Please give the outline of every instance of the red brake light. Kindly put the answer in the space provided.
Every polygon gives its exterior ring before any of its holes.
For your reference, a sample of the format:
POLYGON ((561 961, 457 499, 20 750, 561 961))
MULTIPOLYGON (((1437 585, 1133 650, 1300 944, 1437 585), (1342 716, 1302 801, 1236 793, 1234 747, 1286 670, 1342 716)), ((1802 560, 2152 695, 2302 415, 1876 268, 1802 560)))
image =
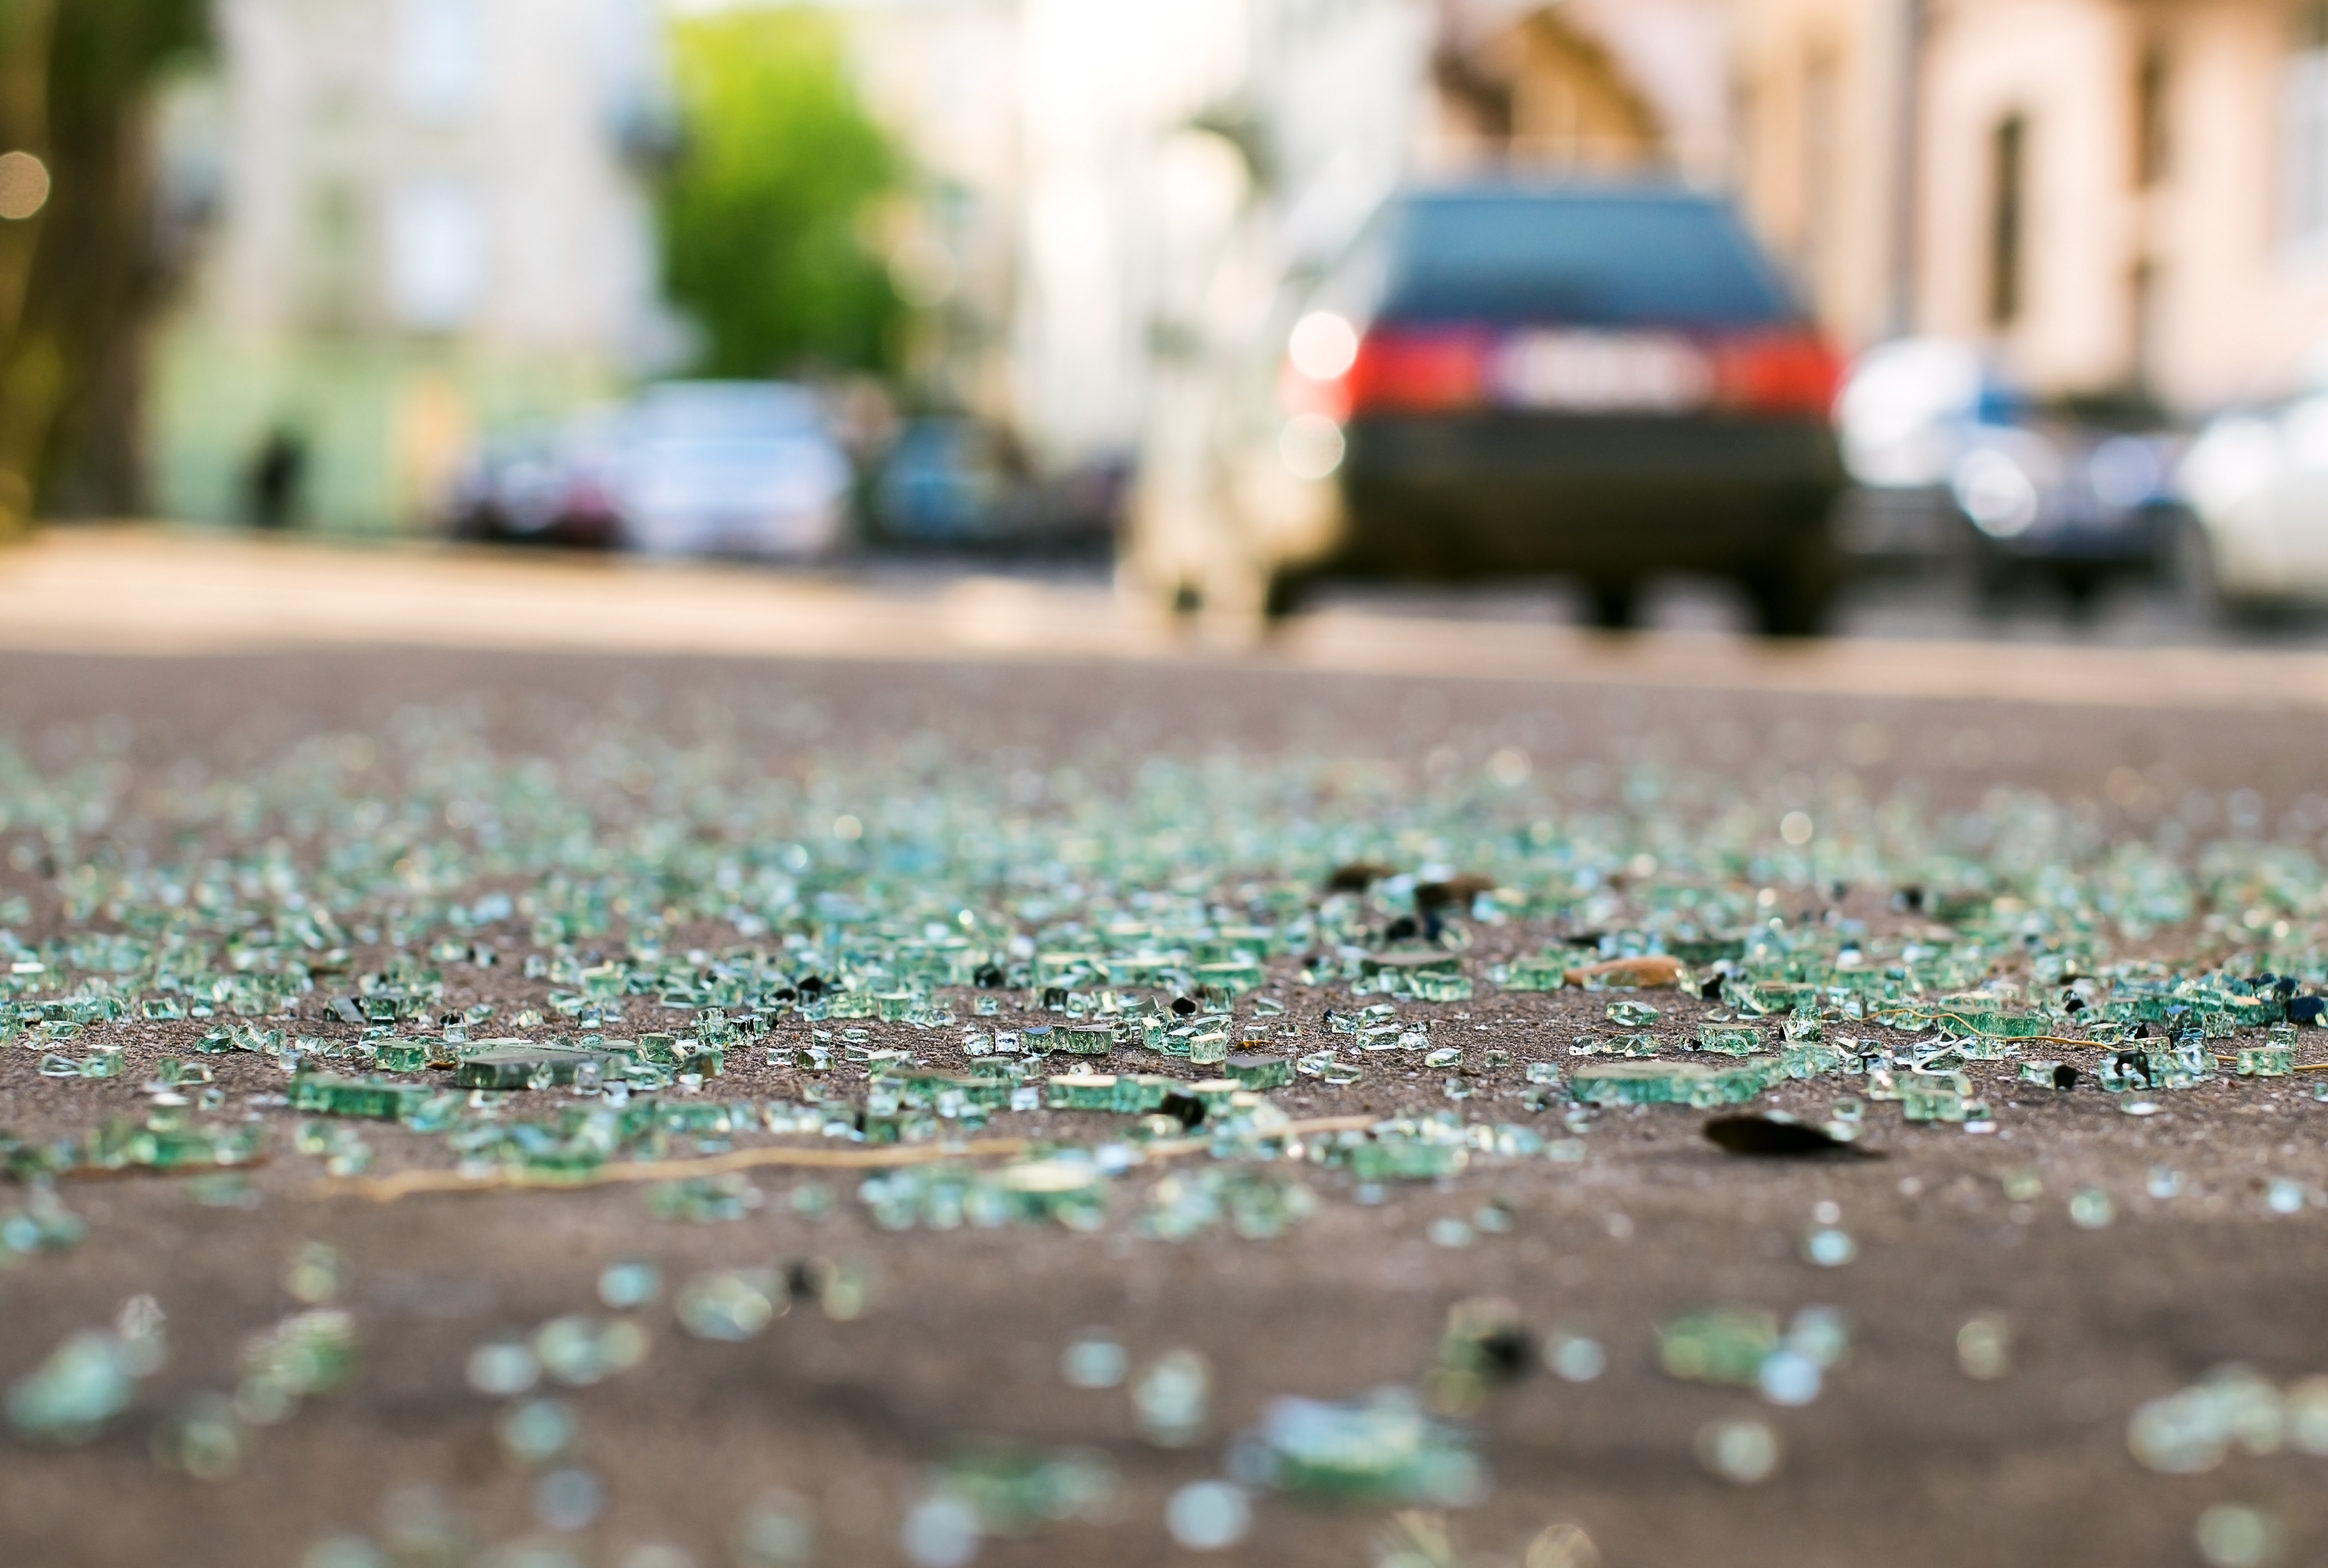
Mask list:
POLYGON ((1488 335, 1473 328, 1406 329, 1371 332, 1365 336, 1347 378, 1349 407, 1352 412, 1434 412, 1475 407, 1486 401, 1491 344, 1488 335))
MULTIPOLYGON (((1307 374, 1289 361, 1281 381, 1288 412, 1317 414, 1338 422, 1366 413, 1444 413, 1507 403, 1517 407, 1570 407, 1571 399, 1533 393, 1512 357, 1553 330, 1499 334, 1481 326, 1378 327, 1359 338, 1347 365, 1330 375, 1307 374)), ((1701 386, 1680 393, 1662 385, 1673 377, 1662 376, 1656 398, 1633 389, 1643 408, 1669 412, 1693 406, 1751 415, 1827 417, 1841 386, 1842 363, 1814 332, 1785 330, 1691 340, 1674 338, 1656 365, 1665 371, 1676 353, 1704 370, 1701 386)), ((1641 361, 1656 334, 1600 334, 1641 361)), ((1606 380, 1610 345, 1593 343, 1603 350, 1584 369, 1606 380)), ((1588 390, 1603 398, 1618 395, 1598 386, 1588 390)), ((1611 411, 1596 403, 1583 411, 1611 411)))
POLYGON ((1761 333, 1724 339, 1712 344, 1716 405, 1725 409, 1760 414, 1828 414, 1840 389, 1843 371, 1839 360, 1814 333, 1803 332, 1761 333))

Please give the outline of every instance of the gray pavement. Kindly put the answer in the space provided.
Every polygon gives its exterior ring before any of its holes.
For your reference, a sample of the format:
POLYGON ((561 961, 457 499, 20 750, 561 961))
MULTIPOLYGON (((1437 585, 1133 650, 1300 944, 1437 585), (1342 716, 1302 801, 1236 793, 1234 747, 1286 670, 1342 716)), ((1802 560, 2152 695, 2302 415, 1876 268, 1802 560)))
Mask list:
MULTIPOLYGON (((1390 1563, 1396 1530, 1452 1533, 1453 1563, 1516 1568, 1548 1526, 1580 1526, 1605 1564, 2186 1564, 2210 1507, 2255 1504, 2297 1563, 2328 1551, 2327 1462, 2284 1442, 2187 1477, 2154 1474, 2127 1452, 2128 1416, 2228 1361, 2284 1384, 2328 1370, 2328 1113, 2304 1079, 2216 1082, 2136 1118, 2098 1091, 2027 1093, 2001 1063, 1971 1069, 1999 1113, 1988 1135, 1869 1112, 1880 1161, 1752 1163, 1717 1152, 1687 1109, 1603 1113, 1576 1163, 1526 1160, 1368 1194, 1334 1170, 1308 1172, 1317 1214, 1274 1239, 1142 1237, 1137 1174, 1101 1229, 884 1230, 840 1178, 771 1168, 752 1177, 759 1206, 724 1224, 655 1218, 635 1188, 424 1197, 385 1205, 331 1195, 321 1157, 299 1153, 272 1063, 217 1057, 229 1113, 256 1114, 271 1151, 246 1207, 197 1204, 182 1180, 63 1183, 88 1239, 1 1272, 0 1382, 20 1378, 69 1333, 151 1291, 169 1314, 170 1361, 88 1447, 0 1449, 0 1561, 291 1564, 337 1532, 390 1540, 422 1503, 460 1524, 474 1559, 407 1537, 401 1563, 754 1563, 733 1539, 757 1500, 780 1493, 815 1526, 819 1563, 896 1563, 935 1464, 971 1441, 1099 1453, 1118 1488, 1094 1516, 984 1539, 979 1563, 1390 1563), (1401 1527, 1388 1507, 1257 1493, 1250 1535, 1216 1555, 1176 1546, 1163 1519, 1177 1488, 1223 1473, 1233 1439, 1280 1395, 1339 1399, 1426 1378, 1454 1303, 1508 1300, 1531 1338, 1591 1334, 1608 1370, 1572 1384, 1537 1364, 1461 1412, 1488 1477, 1482 1498, 1401 1527), (552 1530, 462 1366, 479 1342, 596 1305, 598 1270, 619 1257, 652 1258, 673 1284, 700 1271, 836 1260, 870 1282, 866 1310, 835 1317, 805 1301, 746 1345, 693 1338, 658 1304, 641 1366, 566 1394, 605 1502, 587 1528, 552 1530), (249 1428, 236 1473, 205 1482, 156 1466, 156 1427, 196 1391, 231 1385, 245 1337, 295 1308, 279 1281, 305 1242, 343 1256, 361 1369, 280 1424, 249 1428), (1655 1325, 1713 1304, 1841 1310, 1854 1342, 1816 1403, 1791 1408, 1659 1370, 1655 1325), (1058 1356, 1087 1328, 1117 1334, 1139 1372, 1169 1349, 1201 1353, 1216 1392, 1192 1442, 1145 1441, 1125 1391, 1068 1388, 1058 1356), (1784 1447, 1777 1474, 1751 1486, 1710 1475, 1695 1449, 1709 1422, 1760 1421, 1784 1447), (1967 1377, 1957 1336, 1983 1313, 2014 1326, 2005 1376, 1967 1377), (1830 1222, 1856 1243, 1842 1267, 1808 1261, 1805 1236, 1830 1222), (2074 1224, 2073 1197, 2111 1194, 2113 1224, 2074 1224), (2295 1214, 2272 1210, 2272 1180, 2310 1196, 2295 1214)), ((2195 847, 2244 832, 2316 855, 2328 738, 2300 711, 2202 683, 2279 665, 2205 665, 2165 704, 1920 695, 1910 660, 1896 688, 1795 690, 1694 658, 1704 601, 1678 596, 1658 611, 1684 653, 1632 666, 1444 676, 1253 656, 1100 658, 1012 643, 994 656, 867 657, 844 632, 835 653, 339 645, 162 654, 0 653, 0 720, 41 778, 99 777, 117 806, 39 850, 31 775, 8 783, 0 899, 24 898, 28 940, 63 931, 75 867, 160 864, 192 844, 226 853, 305 831, 238 805, 239 777, 402 800, 513 787, 536 756, 613 846, 681 807, 709 838, 782 800, 874 825, 953 789, 994 803, 964 831, 1075 819, 1141 845, 1163 827, 1131 812, 1169 764, 1290 837, 1317 820, 1413 826, 1413 856, 1482 777, 1582 828, 1671 815, 1713 834, 1728 800, 1770 844, 1785 809, 1834 822, 1980 822, 2098 864, 2112 843, 2195 847)), ((120 1031, 128 1071, 89 1084, 41 1077, 37 1050, 0 1048, 0 1126, 44 1139, 143 1106, 139 1085, 202 1026, 142 1022, 120 1031)), ((1605 995, 1483 989, 1477 1001, 1415 1007, 1448 1033, 1485 1028, 1513 1055, 1478 1077, 1479 1103, 1561 1133, 1559 1114, 1524 1113, 1519 1066, 1600 1025, 1605 995)), ((1773 894, 1782 916, 1910 940, 1929 923, 1884 885, 1810 883, 1773 894)), ((1378 1115, 1439 1102, 1428 1075, 1377 1072, 1343 1091, 1306 1081, 1282 1097, 1296 1117, 1378 1115)), ((451 964, 447 1005, 542 1006, 522 920, 490 971, 451 964)), ((1967 627, 1911 596, 1854 609, 1867 638, 1948 639, 1967 627)), ((1520 611, 1420 599, 1369 606, 1349 637, 1520 611)), ((1347 988, 1302 982, 1291 956, 1272 961, 1267 988, 1317 1039, 1347 988)), ((1474 971, 1573 934, 1572 922, 1529 921, 1475 932, 1474 971)), ((2198 915, 2118 948, 2186 962, 2231 951, 2198 915)), ((754 1056, 735 1058, 719 1094, 796 1101, 816 1086, 754 1056)), ((440 1141, 386 1128, 369 1133, 381 1171, 447 1166, 440 1141)), ((954 1038, 873 1020, 868 1040, 964 1067, 954 1038)), ((1036 1113, 995 1123, 1012 1136, 1094 1139, 1103 1118, 1036 1113)), ((1856 1084, 1785 1084, 1765 1103, 1817 1120, 1856 1084)), ((671 929, 670 946, 735 943, 718 921, 671 929)), ((1667 1025, 1694 1023, 1713 1004, 1663 994, 1667 1025)), ((393 955, 379 934, 353 944, 351 974, 393 955)), ((2132 605, 2105 611, 2105 640, 2143 624, 2132 605)), ((1235 877, 1272 874, 1263 840, 1235 877)), ((288 1028, 328 1028, 314 997, 288 1028)), ((1034 1023, 1018 993, 995 1023, 1034 1023)))

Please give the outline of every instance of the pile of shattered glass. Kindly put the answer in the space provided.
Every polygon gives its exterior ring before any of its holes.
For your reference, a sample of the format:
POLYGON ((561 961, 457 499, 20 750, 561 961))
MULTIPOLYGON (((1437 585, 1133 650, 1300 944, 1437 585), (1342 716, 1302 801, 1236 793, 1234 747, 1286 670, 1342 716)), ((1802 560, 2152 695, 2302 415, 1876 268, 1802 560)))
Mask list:
MULTIPOLYGON (((314 739, 255 773, 213 781, 183 768, 154 784, 103 755, 52 776, 0 750, 0 840, 58 907, 0 905, 0 1047, 57 1083, 138 1077, 145 1111, 0 1141, 0 1160, 30 1195, 0 1231, 14 1253, 73 1243, 58 1182, 89 1171, 185 1173, 239 1202, 246 1167, 292 1151, 354 1191, 418 1172, 452 1184, 533 1186, 649 1178, 657 1213, 715 1219, 759 1197, 739 1174, 757 1150, 863 1150, 855 1194, 884 1228, 1107 1224, 1137 1178, 1137 1235, 1278 1236, 1314 1210, 1320 1181, 1357 1194, 1513 1160, 1587 1161, 1594 1115, 1610 1106, 1747 1107, 1780 1083, 1830 1080, 1840 1094, 1824 1134, 1848 1143, 1890 1103, 1905 1122, 1993 1131, 2000 1113, 1967 1071, 1976 1063, 2041 1095, 2091 1085, 2144 1115, 2164 1093, 2305 1072, 2304 1032, 2322 1020, 2323 877, 2308 819, 2273 835, 2248 824, 2198 844, 2176 820, 2147 836, 2106 829, 2097 812, 2004 790, 1953 815, 1791 776, 1760 787, 1647 767, 1537 780, 1512 752, 1419 785, 1396 769, 1298 759, 1147 760, 1105 785, 1073 768, 1003 778, 915 751, 791 779, 721 748, 605 737, 558 761, 502 758, 452 719, 414 715, 384 758, 370 739, 314 739), (1593 1031, 1553 1047, 1475 1022, 1501 993, 1592 991, 1593 1031), (1397 1104, 1367 1114, 1297 1117, 1280 1100, 1348 1097, 1387 1084, 1397 1104), (740 1060, 801 1086, 785 1099, 722 1094, 740 1060), (228 1060, 269 1073, 264 1091, 236 1094, 228 1060), (390 1173, 371 1128, 401 1129, 390 1173)), ((135 1303, 122 1324, 75 1338, 9 1396, 13 1423, 31 1437, 83 1437, 124 1406, 160 1330, 135 1303)), ((1386 1488, 1426 1501, 1477 1484, 1447 1428, 1395 1402, 1279 1415, 1288 1441, 1346 1454, 1385 1441, 1439 1479, 1386 1488)), ((318 1305, 250 1352, 280 1406, 344 1376, 346 1319, 318 1305)), ((721 1276, 677 1297, 682 1326, 715 1339, 765 1321, 786 1282, 721 1276)), ((1315 1468, 1255 1441, 1247 1482, 1300 1487, 1315 1468)))

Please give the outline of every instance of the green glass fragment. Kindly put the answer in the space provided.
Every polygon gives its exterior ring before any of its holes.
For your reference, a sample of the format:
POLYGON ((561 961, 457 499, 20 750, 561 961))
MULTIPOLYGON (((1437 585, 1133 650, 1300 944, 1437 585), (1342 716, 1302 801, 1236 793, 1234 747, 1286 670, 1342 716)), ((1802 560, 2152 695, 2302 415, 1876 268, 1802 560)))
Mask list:
POLYGON ((1580 1103, 1629 1105, 1676 1104, 1703 1108, 1748 1103, 1771 1084, 1776 1069, 1765 1062, 1723 1068, 1695 1062, 1625 1062, 1579 1066, 1570 1076, 1571 1096, 1580 1103))
MULTIPOLYGON (((958 1451, 930 1474, 930 1491, 967 1512, 978 1531, 1002 1536, 1020 1536, 1045 1524, 1084 1516, 1103 1517, 1115 1496, 1117 1482, 1113 1466, 1097 1455, 1069 1451, 1048 1456, 992 1443, 958 1451)), ((781 1557, 767 1554, 765 1561, 804 1561, 806 1553, 788 1550, 781 1557)))
POLYGON ((352 1078, 336 1075, 303 1071, 294 1075, 287 1092, 291 1109, 319 1114, 392 1121, 400 1119, 408 1109, 426 1098, 429 1092, 425 1085, 352 1078))
POLYGON ((2289 1046, 2274 1044, 2257 1047, 2243 1047, 2237 1051, 2235 1072, 2239 1076, 2276 1077, 2289 1075, 2295 1071, 2294 1052, 2289 1046))
POLYGON ((1657 1330, 1660 1363, 1668 1375, 1679 1379, 1751 1386, 1759 1380, 1765 1360, 1781 1346, 1780 1326, 1774 1314, 1756 1309, 1716 1308, 1686 1314, 1661 1325, 1657 1330))
POLYGON ((1353 1178, 1362 1182, 1390 1180, 1426 1180, 1458 1174, 1469 1164, 1469 1150, 1459 1144, 1435 1142, 1399 1137, 1384 1137, 1348 1147, 1340 1155, 1353 1178))
POLYGON ((1068 1025, 1054 1031, 1062 1050, 1067 1054, 1090 1056, 1103 1056, 1112 1050, 1117 1037, 1113 1026, 1102 1024, 1068 1025))
POLYGON ((1044 1103, 1049 1109, 1069 1111, 1119 1112, 1131 1109, 1124 1104, 1120 1077, 1111 1074, 1075 1074, 1051 1077, 1047 1083, 1044 1103))
POLYGON ((547 1088, 603 1078, 621 1058, 609 1052, 562 1048, 542 1046, 501 1045, 463 1056, 454 1073, 454 1084, 463 1089, 514 1090, 547 1088))
POLYGON ((95 1169, 121 1170, 136 1169, 171 1171, 245 1164, 254 1160, 261 1149, 264 1129, 257 1124, 244 1124, 227 1130, 157 1131, 124 1118, 115 1118, 83 1135, 66 1163, 95 1169))
POLYGON ((1415 999, 1422 1001, 1443 1003, 1473 1000, 1476 989, 1469 977, 1458 973, 1420 972, 1408 976, 1408 986, 1415 999))
POLYGON ((1226 1061, 1229 1075, 1248 1088, 1262 1091, 1290 1086, 1294 1079, 1293 1063, 1290 1058, 1273 1054, 1249 1052, 1231 1055, 1226 1061))
POLYGON ((1737 1056, 1751 1056, 1763 1051, 1764 1043, 1761 1031, 1751 1024, 1731 1024, 1705 1023, 1700 1025, 1696 1038, 1698 1047, 1705 1051, 1737 1056))
POLYGON ((1591 1056, 1596 1055, 1634 1059, 1655 1058, 1658 1054, 1662 1043, 1656 1035, 1648 1033, 1632 1033, 1596 1038, 1589 1037, 1580 1038, 1572 1048, 1572 1055, 1591 1056))
POLYGON ((1789 1042, 1782 1046, 1779 1057, 1780 1071, 1789 1079, 1803 1080, 1843 1070, 1848 1059, 1838 1047, 1821 1042, 1789 1042))
POLYGON ((1264 983, 1265 974, 1257 962, 1246 960, 1197 964, 1192 972, 1199 988, 1225 992, 1234 997, 1258 989, 1264 983))
POLYGON ((1456 954, 1435 948, 1389 949, 1366 955, 1359 961, 1359 972, 1362 977, 1371 978, 1387 974, 1409 977, 1422 973, 1460 974, 1461 962, 1456 954))
POLYGON ((1517 959, 1509 965, 1502 983, 1507 990, 1524 991, 1554 991, 1563 989, 1565 983, 1566 965, 1564 960, 1554 957, 1517 959))
POLYGON ((337 1389, 353 1374, 357 1355, 357 1338, 352 1316, 342 1310, 320 1309, 293 1315, 245 1342, 242 1351, 244 1379, 237 1404, 286 1404, 337 1389))
POLYGON ((1995 1039, 2029 1039, 2047 1037, 2057 1033, 2054 1020, 2045 1015, 1977 1009, 1941 1008, 1932 1010, 1931 1019, 1945 1030, 1995 1039))
POLYGON ((84 1443, 95 1438, 106 1422, 130 1404, 140 1367, 133 1347, 120 1335, 106 1330, 86 1330, 70 1338, 41 1365, 8 1388, 5 1404, 11 1425, 27 1440, 62 1444, 84 1443))
POLYGON ((1929 1083, 1915 1077, 1901 1081, 1900 1096, 1903 1118, 1910 1122, 1962 1122, 1967 1119, 1967 1099, 1954 1085, 1929 1083))
POLYGON ((1288 1493, 1355 1501, 1444 1507, 1471 1500, 1484 1487, 1484 1470, 1460 1430, 1429 1417, 1410 1393, 1388 1389, 1362 1403, 1333 1404, 1304 1398, 1282 1397, 1270 1403, 1246 1448, 1256 1479, 1288 1493))

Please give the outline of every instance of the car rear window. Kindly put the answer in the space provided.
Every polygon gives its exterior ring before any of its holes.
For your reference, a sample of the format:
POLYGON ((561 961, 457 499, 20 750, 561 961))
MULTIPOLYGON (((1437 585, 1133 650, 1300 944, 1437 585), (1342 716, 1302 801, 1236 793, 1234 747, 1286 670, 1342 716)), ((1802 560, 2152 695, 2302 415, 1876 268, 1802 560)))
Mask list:
POLYGON ((1381 315, 1403 321, 1503 321, 1610 326, 1764 324, 1795 320, 1797 311, 1783 284, 1730 210, 1719 202, 1680 193, 1499 192, 1421 194, 1405 200, 1390 218, 1388 286, 1381 315))

